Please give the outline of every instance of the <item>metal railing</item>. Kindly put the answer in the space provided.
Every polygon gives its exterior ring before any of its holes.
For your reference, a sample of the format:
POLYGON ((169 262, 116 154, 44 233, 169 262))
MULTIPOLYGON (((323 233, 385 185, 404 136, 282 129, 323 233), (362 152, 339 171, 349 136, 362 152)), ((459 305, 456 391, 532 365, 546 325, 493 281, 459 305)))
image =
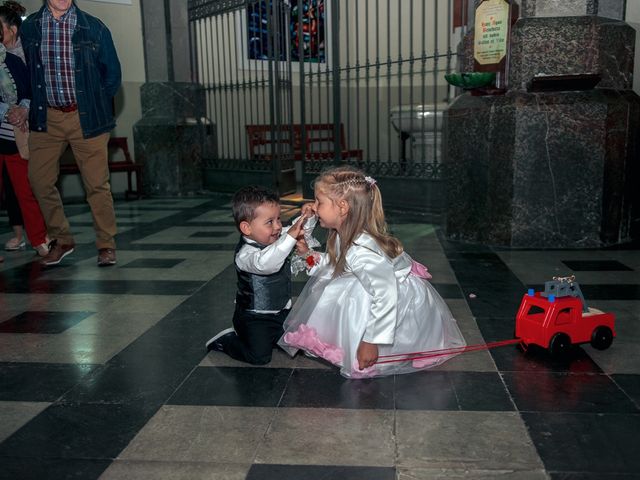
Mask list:
POLYGON ((440 178, 439 135, 442 124, 440 116, 450 97, 444 77, 455 65, 457 38, 452 33, 452 0, 189 0, 189 20, 194 80, 205 88, 208 114, 217 132, 218 145, 216 158, 208 160, 211 168, 268 169, 282 168, 283 164, 268 166, 257 157, 247 138, 247 125, 270 125, 272 134, 268 145, 274 158, 301 162, 303 171, 313 174, 330 161, 353 161, 377 174, 436 180, 440 178), (280 134, 288 126, 301 129, 303 140, 295 145, 280 134), (326 135, 326 145, 317 139, 305 141, 309 131, 326 135), (311 147, 324 154, 309 158, 311 147), (319 128, 324 125, 333 125, 333 133, 319 128), (361 152, 350 158, 348 152, 361 152))

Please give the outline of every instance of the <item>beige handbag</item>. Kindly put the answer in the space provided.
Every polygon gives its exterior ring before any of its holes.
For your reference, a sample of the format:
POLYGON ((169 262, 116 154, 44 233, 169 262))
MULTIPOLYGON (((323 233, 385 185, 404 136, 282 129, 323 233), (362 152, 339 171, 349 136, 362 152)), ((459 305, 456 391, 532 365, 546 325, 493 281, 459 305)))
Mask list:
POLYGON ((29 159, 29 148, 28 144, 29 136, 28 123, 26 123, 27 130, 23 132, 19 127, 14 125, 13 130, 14 128, 15 142, 21 157, 24 159, 29 159))

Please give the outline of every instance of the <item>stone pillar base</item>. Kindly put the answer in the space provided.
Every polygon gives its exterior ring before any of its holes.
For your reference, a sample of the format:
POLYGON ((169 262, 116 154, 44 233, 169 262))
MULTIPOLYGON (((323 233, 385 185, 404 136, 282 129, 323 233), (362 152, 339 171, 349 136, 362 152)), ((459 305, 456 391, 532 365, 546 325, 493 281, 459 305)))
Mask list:
POLYGON ((640 127, 640 98, 634 92, 597 89, 591 91, 542 93, 511 92, 505 96, 460 96, 445 113, 443 146, 448 195, 446 234, 450 239, 513 247, 548 248, 572 248, 599 247, 626 242, 637 238, 640 225, 640 204, 639 173, 640 147, 637 132, 640 127))
POLYGON ((144 84, 141 88, 142 118, 134 125, 133 132, 137 159, 144 164, 144 190, 146 195, 191 195, 203 189, 203 158, 211 154, 215 147, 212 133, 214 129, 206 122, 204 110, 205 104, 204 91, 197 84, 173 82, 155 82, 144 84))

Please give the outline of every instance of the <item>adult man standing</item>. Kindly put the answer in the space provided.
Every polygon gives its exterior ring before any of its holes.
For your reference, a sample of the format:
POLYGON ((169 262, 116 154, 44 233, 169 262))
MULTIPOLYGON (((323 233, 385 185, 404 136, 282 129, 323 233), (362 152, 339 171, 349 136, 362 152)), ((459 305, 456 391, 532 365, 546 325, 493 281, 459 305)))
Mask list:
POLYGON ((69 144, 81 173, 87 199, 93 216, 99 267, 116 264, 115 245, 116 221, 109 179, 107 148, 109 133, 115 126, 112 100, 121 83, 121 69, 110 31, 100 20, 80 10, 72 0, 45 0, 43 7, 24 21, 21 30, 21 38, 30 74, 32 98, 29 116, 30 134, 29 180, 46 222, 49 236, 52 240, 49 254, 40 261, 43 266, 55 265, 74 250, 75 244, 56 184, 58 179, 60 157, 69 144))

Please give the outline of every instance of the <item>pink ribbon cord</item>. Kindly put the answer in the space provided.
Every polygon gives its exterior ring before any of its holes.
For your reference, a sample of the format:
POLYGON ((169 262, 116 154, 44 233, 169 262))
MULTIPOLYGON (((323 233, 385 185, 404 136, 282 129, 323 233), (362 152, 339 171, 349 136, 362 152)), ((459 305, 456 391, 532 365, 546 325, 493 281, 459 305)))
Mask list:
POLYGON ((486 350, 493 348, 505 346, 520 343, 520 338, 493 342, 485 344, 480 344, 461 347, 456 347, 444 349, 410 353, 386 355, 380 356, 375 364, 381 364, 419 360, 468 352, 486 350))

